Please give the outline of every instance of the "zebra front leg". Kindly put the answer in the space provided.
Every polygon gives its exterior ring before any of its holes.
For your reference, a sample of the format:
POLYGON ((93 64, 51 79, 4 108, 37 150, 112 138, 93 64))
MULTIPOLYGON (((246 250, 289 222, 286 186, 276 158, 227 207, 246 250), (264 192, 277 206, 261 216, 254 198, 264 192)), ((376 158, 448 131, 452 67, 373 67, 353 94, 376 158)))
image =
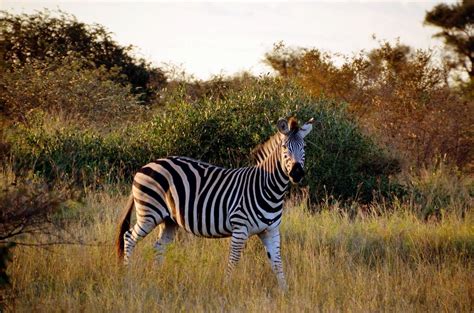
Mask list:
POLYGON ((264 231, 258 235, 265 247, 272 269, 276 276, 278 281, 279 286, 281 289, 286 291, 288 289, 286 281, 284 274, 280 251, 280 233, 278 227, 273 229, 264 231))
POLYGON ((226 279, 228 279, 239 261, 242 253, 242 251, 248 238, 248 232, 246 228, 241 228, 237 229, 234 229, 232 233, 230 250, 228 263, 226 271, 226 279))
POLYGON ((156 260, 158 264, 162 263, 164 258, 164 254, 166 250, 167 245, 174 239, 176 233, 177 227, 177 225, 173 222, 164 221, 166 222, 161 224, 162 226, 160 234, 160 238, 155 242, 154 247, 157 253, 156 260))

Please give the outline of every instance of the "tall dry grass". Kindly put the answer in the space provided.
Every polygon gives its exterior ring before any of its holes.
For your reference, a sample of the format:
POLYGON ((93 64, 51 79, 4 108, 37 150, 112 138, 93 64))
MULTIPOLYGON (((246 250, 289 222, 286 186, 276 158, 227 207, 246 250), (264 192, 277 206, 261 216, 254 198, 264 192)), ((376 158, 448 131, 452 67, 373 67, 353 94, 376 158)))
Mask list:
POLYGON ((304 207, 289 203, 282 227, 282 254, 290 289, 285 295, 279 291, 262 246, 256 237, 249 240, 242 260, 229 282, 225 285, 223 276, 228 254, 228 240, 208 240, 196 238, 180 231, 174 243, 169 246, 163 265, 155 265, 152 244, 157 238, 157 230, 139 243, 129 268, 124 268, 117 263, 113 243, 116 218, 127 197, 110 192, 90 193, 83 204, 78 204, 72 212, 62 212, 75 220, 68 230, 84 242, 100 245, 66 245, 40 249, 18 246, 13 252, 14 257, 8 272, 12 279, 11 300, 7 309, 18 312, 56 312, 60 311, 111 312, 295 312, 336 311, 367 312, 384 311, 407 312, 472 311, 474 302, 474 214, 469 210, 464 219, 453 213, 437 223, 426 223, 419 219, 409 209, 376 217, 366 216, 352 219, 331 207, 325 207, 319 214, 308 214, 304 207))

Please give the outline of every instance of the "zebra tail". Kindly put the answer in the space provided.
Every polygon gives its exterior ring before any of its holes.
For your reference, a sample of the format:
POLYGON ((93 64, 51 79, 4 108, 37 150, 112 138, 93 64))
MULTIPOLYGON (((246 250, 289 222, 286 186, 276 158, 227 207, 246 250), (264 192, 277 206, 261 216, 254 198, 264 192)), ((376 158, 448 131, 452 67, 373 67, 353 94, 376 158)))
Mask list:
POLYGON ((134 207, 134 198, 131 194, 126 205, 122 211, 118 224, 118 229, 116 239, 116 243, 117 253, 120 260, 123 259, 124 253, 124 236, 125 232, 129 230, 131 226, 130 227, 131 217, 131 213, 134 207))

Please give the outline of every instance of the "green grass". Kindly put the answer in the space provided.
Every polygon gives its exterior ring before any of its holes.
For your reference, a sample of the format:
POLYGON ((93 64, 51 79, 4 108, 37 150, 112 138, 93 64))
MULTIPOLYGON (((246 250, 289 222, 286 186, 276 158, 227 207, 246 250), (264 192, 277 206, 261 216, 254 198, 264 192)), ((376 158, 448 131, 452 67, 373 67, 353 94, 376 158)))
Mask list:
POLYGON ((14 249, 8 272, 12 279, 13 300, 7 308, 19 312, 99 311, 118 312, 303 312, 326 311, 374 312, 383 311, 406 312, 472 311, 474 302, 474 214, 470 210, 463 219, 456 215, 446 216, 439 222, 423 222, 408 210, 376 217, 360 216, 352 220, 331 206, 312 216, 299 205, 289 204, 282 227, 282 255, 290 289, 286 294, 280 293, 259 239, 253 236, 249 241, 240 264, 228 283, 224 283, 223 273, 226 266, 229 240, 209 240, 197 238, 180 231, 175 242, 171 244, 162 265, 155 265, 152 245, 158 234, 157 230, 138 244, 130 268, 124 268, 117 263, 113 245, 116 218, 127 197, 101 192, 88 195, 84 204, 75 208, 75 221, 67 230, 85 242, 100 242, 104 245, 92 246, 65 245, 42 249, 20 246, 14 249))

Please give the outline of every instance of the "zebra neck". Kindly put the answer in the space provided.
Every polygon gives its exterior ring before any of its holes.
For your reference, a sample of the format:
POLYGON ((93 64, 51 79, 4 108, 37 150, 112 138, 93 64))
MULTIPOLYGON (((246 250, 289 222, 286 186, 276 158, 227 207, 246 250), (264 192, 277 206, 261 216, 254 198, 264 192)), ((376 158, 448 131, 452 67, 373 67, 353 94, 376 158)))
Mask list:
POLYGON ((281 162, 281 143, 276 143, 271 150, 267 150, 266 156, 262 157, 256 167, 262 171, 263 175, 263 184, 267 190, 271 190, 273 194, 283 196, 287 189, 289 183, 289 179, 282 167, 281 162))

